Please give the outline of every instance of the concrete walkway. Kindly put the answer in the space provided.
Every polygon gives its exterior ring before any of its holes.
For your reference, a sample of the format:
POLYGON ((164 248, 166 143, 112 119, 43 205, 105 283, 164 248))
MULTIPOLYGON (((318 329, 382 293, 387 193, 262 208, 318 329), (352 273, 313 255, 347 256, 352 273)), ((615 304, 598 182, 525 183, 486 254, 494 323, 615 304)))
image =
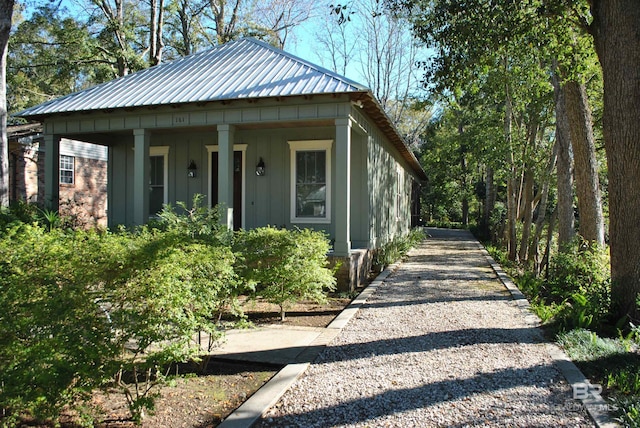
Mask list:
MULTIPOLYGON (((370 311, 383 307, 406 308, 407 314, 425 304, 433 308, 440 304, 479 304, 477 298, 468 299, 458 291, 472 283, 475 288, 479 282, 483 284, 480 291, 483 308, 476 316, 491 321, 492 305, 502 305, 506 302, 518 308, 520 331, 530 331, 527 338, 521 345, 523 349, 543 340, 540 332, 536 333, 538 321, 528 310, 528 303, 509 279, 468 232, 437 229, 427 229, 431 236, 420 248, 429 248, 428 252, 412 251, 403 263, 389 267, 368 287, 326 329, 267 327, 253 330, 233 332, 227 336, 227 343, 215 353, 220 358, 285 365, 277 375, 225 420, 219 427, 250 427, 267 412, 308 369, 315 360, 331 361, 331 353, 317 357, 325 350, 343 353, 344 349, 363 351, 357 358, 378 357, 363 345, 347 345, 349 339, 342 337, 345 327, 359 311, 370 311), (408 295, 401 302, 384 300, 398 298, 387 290, 401 286, 408 290, 407 284, 420 285, 421 295, 408 295)), ((447 344, 455 348, 473 346, 475 338, 458 336, 452 333, 465 330, 449 324, 459 322, 449 313, 431 314, 429 323, 439 337, 463 342, 447 344)), ((587 383, 585 378, 557 347, 545 343, 547 357, 564 376, 570 385, 587 383)), ((596 426, 612 426, 605 412, 606 404, 588 396, 583 402, 596 426)), ((552 398, 557 405, 571 402, 571 386, 555 387, 547 394, 563 396, 552 398)), ((305 422, 301 419, 279 417, 273 425, 284 426, 304 426, 305 422)), ((478 346, 499 345, 502 340, 479 338, 478 346)), ((415 352, 425 352, 424 336, 414 341, 415 352)), ((376 333, 385 335, 381 325, 375 325, 376 333)), ((518 343, 505 343, 518 353, 518 343)), ((413 347, 407 339, 403 339, 403 347, 413 347)), ((481 362, 469 362, 470 366, 480 367, 481 362)), ((262 426, 271 426, 268 419, 261 422, 262 426)), ((347 425, 347 421, 337 422, 330 425, 347 425)), ((316 417, 325 417, 322 411, 317 410, 316 417)), ((394 354, 391 358, 402 358, 402 354, 394 354)), ((385 413, 396 413, 391 409, 385 409, 385 413)), ((381 320, 382 325, 394 322, 381 320)), ((358 318, 368 318, 364 312, 358 318)), ((460 378, 461 385, 469 381, 460 378)), ((401 413, 407 410, 400 408, 396 411, 401 413)), ((313 378, 315 384, 323 381, 313 378)), ((585 426, 577 422, 576 426, 585 426)), ((533 370, 527 367, 526 372, 533 370)))

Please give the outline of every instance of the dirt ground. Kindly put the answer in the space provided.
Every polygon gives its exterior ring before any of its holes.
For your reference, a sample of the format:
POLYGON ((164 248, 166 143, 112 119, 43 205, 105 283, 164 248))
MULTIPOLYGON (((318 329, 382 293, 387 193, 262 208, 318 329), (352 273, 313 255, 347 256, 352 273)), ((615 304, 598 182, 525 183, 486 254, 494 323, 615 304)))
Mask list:
MULTIPOLYGON (((153 414, 146 416, 141 425, 146 428, 171 427, 208 428, 217 426, 220 422, 277 373, 279 367, 247 363, 233 362, 211 359, 204 374, 186 374, 157 390, 161 394, 156 403, 156 408, 153 414)), ((246 302, 244 308, 249 320, 256 325, 277 324, 304 326, 325 327, 348 305, 351 299, 334 297, 330 299, 328 304, 324 305, 308 302, 296 304, 287 312, 285 322, 280 321, 278 306, 260 302, 246 302)), ((124 395, 115 390, 110 393, 99 393, 94 395, 91 405, 99 410, 98 427, 107 428, 129 428, 137 426, 129 419, 124 395)), ((77 419, 67 414, 61 421, 63 427, 78 427, 77 419)))

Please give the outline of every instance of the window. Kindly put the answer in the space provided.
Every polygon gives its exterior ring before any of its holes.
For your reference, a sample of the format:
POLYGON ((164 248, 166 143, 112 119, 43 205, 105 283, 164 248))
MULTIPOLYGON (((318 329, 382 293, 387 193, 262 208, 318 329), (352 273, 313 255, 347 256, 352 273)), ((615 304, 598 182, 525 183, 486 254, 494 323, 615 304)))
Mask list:
POLYGON ((167 202, 168 191, 167 186, 168 178, 167 173, 168 151, 168 147, 150 147, 150 172, 149 187, 150 191, 149 198, 149 216, 154 216, 159 213, 167 202))
POLYGON ((291 221, 299 223, 330 223, 331 179, 331 158, 330 151, 332 144, 332 140, 323 140, 319 141, 289 141, 291 152, 291 221))
POLYGON ((60 176, 60 184, 65 184, 74 185, 74 168, 75 158, 72 156, 64 155, 60 155, 60 166, 59 170, 60 176))

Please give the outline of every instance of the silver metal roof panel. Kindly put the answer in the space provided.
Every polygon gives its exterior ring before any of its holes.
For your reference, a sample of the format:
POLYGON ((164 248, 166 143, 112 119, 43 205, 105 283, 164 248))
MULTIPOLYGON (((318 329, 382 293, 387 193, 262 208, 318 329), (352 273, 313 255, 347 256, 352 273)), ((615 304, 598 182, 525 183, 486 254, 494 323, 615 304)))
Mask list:
POLYGON ((17 114, 22 117, 39 116, 61 113, 159 105, 163 105, 249 98, 357 92, 368 91, 367 87, 252 38, 245 38, 125 76, 121 78, 32 107, 17 114))

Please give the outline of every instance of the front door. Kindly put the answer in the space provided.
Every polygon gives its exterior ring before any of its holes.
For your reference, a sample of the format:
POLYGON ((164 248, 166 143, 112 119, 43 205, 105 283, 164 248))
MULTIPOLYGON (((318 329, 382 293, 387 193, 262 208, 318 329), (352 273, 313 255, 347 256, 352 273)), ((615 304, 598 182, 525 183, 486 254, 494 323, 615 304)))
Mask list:
MULTIPOLYGON (((242 178, 243 152, 241 151, 234 151, 233 162, 233 220, 234 230, 239 230, 242 226, 242 201, 242 184, 243 176, 242 178)), ((211 181, 212 179, 211 188, 212 193, 211 198, 212 207, 218 204, 218 152, 212 152, 211 164, 212 168, 211 181)))

